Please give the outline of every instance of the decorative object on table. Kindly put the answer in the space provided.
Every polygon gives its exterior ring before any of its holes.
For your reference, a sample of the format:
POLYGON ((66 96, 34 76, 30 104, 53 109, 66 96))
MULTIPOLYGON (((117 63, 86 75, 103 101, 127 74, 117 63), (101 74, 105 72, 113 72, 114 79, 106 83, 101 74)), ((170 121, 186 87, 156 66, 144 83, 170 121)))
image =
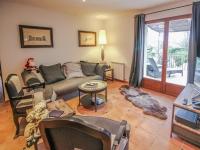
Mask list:
POLYGON ((40 133, 38 129, 39 122, 43 119, 47 118, 49 114, 49 110, 48 112, 46 105, 46 101, 45 100, 41 100, 40 102, 36 104, 31 112, 29 112, 26 118, 26 119, 28 123, 26 127, 25 128, 24 136, 25 136, 27 144, 27 147, 29 147, 33 145, 37 142, 40 137, 40 133))
POLYGON ((29 71, 33 71, 34 70, 39 71, 39 70, 36 64, 35 59, 31 57, 32 58, 28 58, 26 63, 25 66, 25 70, 29 71))
POLYGON ((104 52, 105 46, 107 44, 107 40, 106 31, 104 30, 100 30, 99 33, 99 44, 101 47, 101 59, 103 63, 105 58, 104 52))
POLYGON ((53 29, 48 27, 31 26, 25 25, 19 25, 20 39, 21 44, 21 48, 42 48, 53 47, 53 29))
POLYGON ((53 110, 49 113, 49 117, 53 117, 56 118, 61 116, 64 112, 64 111, 57 110, 53 110))
POLYGON ((78 37, 79 43, 79 47, 92 47, 96 46, 96 32, 88 31, 78 31, 78 37))
POLYGON ((114 70, 111 68, 107 68, 109 69, 105 69, 104 72, 103 80, 109 80, 114 81, 114 70))
POLYGON ((86 82, 82 84, 78 87, 79 95, 79 107, 81 104, 86 107, 91 107, 93 105, 95 109, 95 113, 97 110, 98 103, 100 105, 105 103, 106 101, 107 103, 107 83, 103 81, 94 80, 90 80, 92 81, 86 82), (101 92, 104 91, 105 93, 105 95, 99 94, 97 94, 101 92), (81 98, 81 93, 85 93, 85 96, 84 94, 81 98))
POLYGON ((167 113, 166 115, 167 109, 167 108, 163 106, 161 106, 159 102, 153 98, 148 94, 143 92, 136 88, 128 86, 129 85, 124 85, 120 87, 120 91, 122 95, 124 95, 127 100, 131 102, 132 102, 133 105, 142 109, 143 109, 143 113, 145 114, 154 116, 163 120, 166 120, 167 118, 167 113))
POLYGON ((98 86, 98 82, 87 82, 84 87, 85 88, 92 88, 92 89, 97 87, 98 86))

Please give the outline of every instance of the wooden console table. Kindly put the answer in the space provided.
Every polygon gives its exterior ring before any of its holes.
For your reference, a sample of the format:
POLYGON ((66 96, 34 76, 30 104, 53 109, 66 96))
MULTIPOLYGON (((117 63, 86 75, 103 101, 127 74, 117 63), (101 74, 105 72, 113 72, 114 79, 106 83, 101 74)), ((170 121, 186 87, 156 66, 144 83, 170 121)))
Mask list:
MULTIPOLYGON (((194 89, 198 89, 197 88, 194 84, 188 84, 177 98, 175 102, 173 103, 172 114, 171 130, 170 137, 172 137, 172 133, 175 133, 179 135, 183 138, 190 140, 190 138, 193 138, 188 134, 191 134, 197 141, 197 143, 199 138, 200 140, 200 129, 194 129, 183 124, 179 123, 174 119, 175 113, 176 108, 179 108, 190 111, 195 113, 200 114, 200 110, 196 109, 195 110, 192 106, 192 98, 196 95, 194 94, 198 92, 194 89), (183 101, 184 99, 188 99, 188 103, 187 105, 183 105, 183 101), (181 134, 176 131, 176 129, 183 131, 181 134)), ((199 140, 199 144, 200 146, 200 142, 199 140)))

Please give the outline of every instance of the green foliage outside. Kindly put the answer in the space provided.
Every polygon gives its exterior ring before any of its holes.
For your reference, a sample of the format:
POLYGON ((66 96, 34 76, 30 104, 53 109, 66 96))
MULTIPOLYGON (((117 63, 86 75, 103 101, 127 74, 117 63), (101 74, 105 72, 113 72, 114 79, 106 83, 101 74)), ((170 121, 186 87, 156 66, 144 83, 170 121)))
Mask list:
MULTIPOLYGON (((167 63, 175 63, 176 66, 179 67, 185 63, 187 63, 187 55, 188 57, 187 52, 188 54, 187 48, 169 48, 168 51, 168 61, 171 61, 167 63)), ((149 47, 147 50, 147 54, 148 58, 155 58, 159 59, 157 60, 158 62, 156 63, 160 64, 161 62, 162 54, 160 54, 156 53, 156 49, 153 47, 149 47)))
POLYGON ((178 67, 184 64, 185 63, 187 63, 187 54, 188 52, 186 48, 169 48, 168 51, 168 57, 172 56, 173 60, 174 59, 176 66, 178 66, 178 67))

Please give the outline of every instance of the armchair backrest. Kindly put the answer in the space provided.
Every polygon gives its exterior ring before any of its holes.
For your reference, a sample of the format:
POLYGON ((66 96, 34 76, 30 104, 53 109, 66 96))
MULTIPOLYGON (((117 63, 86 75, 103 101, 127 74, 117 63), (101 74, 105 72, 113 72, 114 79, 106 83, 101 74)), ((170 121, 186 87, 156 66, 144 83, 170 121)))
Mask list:
POLYGON ((111 133, 108 131, 102 128, 97 127, 82 121, 82 120, 75 118, 71 117, 67 119, 58 118, 48 119, 46 119, 40 122, 39 126, 41 134, 42 137, 47 149, 50 150, 64 150, 68 149, 73 150, 77 148, 77 149, 90 150, 110 150, 111 148, 111 133))
POLYGON ((19 78, 18 75, 14 74, 10 74, 10 76, 9 74, 6 80, 5 85, 8 95, 10 99, 11 101, 13 97, 23 96, 22 95, 24 94, 23 91, 21 83, 19 78))

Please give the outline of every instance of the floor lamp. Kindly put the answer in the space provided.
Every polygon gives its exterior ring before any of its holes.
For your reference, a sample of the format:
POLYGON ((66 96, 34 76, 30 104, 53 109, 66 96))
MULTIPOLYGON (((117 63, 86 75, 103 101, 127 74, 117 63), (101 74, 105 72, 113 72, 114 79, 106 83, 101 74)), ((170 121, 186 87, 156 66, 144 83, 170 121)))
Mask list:
POLYGON ((101 59, 103 63, 105 58, 104 52, 104 48, 107 43, 106 31, 104 30, 100 30, 99 33, 99 44, 101 47, 101 59))

